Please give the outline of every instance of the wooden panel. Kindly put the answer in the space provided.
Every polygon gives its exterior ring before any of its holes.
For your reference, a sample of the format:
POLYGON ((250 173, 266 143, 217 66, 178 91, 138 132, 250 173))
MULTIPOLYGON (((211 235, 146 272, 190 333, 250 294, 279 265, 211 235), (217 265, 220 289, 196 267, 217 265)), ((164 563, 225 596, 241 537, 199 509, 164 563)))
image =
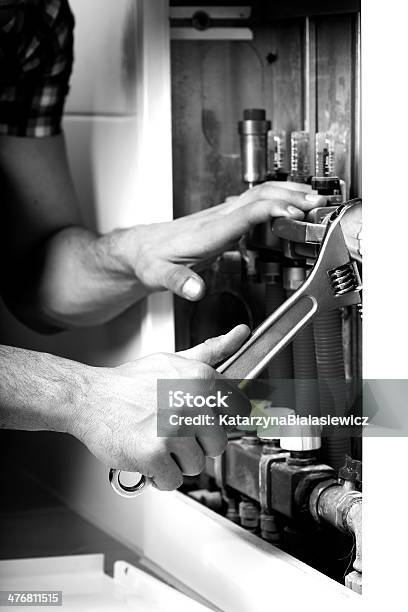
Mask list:
MULTIPOLYGON (((271 64, 272 118, 274 128, 285 130, 287 135, 287 151, 290 152, 290 132, 304 129, 304 113, 305 103, 303 65, 304 61, 303 36, 303 20, 286 21, 278 22, 266 30, 270 33, 269 44, 269 49, 265 48, 265 51, 275 53, 277 60, 271 64)), ((266 38, 266 33, 262 36, 266 38)))
MULTIPOLYGON (((287 150, 290 151, 290 132, 308 127, 314 134, 315 130, 333 131, 336 137, 337 173, 350 185, 358 159, 354 147, 356 128, 356 56, 357 46, 356 14, 348 14, 312 18, 284 20, 254 28, 254 42, 206 42, 172 41, 173 162, 174 210, 176 217, 205 208, 243 190, 237 129, 244 108, 250 106, 265 108, 275 128, 287 130, 287 150)), ((186 323, 193 309, 191 305, 177 299, 176 316, 177 346, 185 348, 191 341, 186 323)), ((353 185, 350 193, 354 193, 358 190, 353 185)))
MULTIPOLYGON (((173 173, 174 213, 176 217, 200 210, 224 200, 226 196, 242 192, 245 187, 241 180, 241 167, 237 126, 245 107, 264 107, 275 127, 287 130, 288 138, 291 130, 299 129, 303 127, 302 21, 282 23, 271 28, 256 29, 254 43, 238 42, 201 42, 173 41, 172 46, 173 173)), ((177 348, 182 349, 191 345, 188 322, 194 310, 194 306, 178 299, 175 307, 177 348)))
POLYGON ((330 0, 330 3, 325 0, 276 0, 268 3, 264 6, 262 0, 258 0, 255 4, 264 16, 270 19, 320 15, 337 14, 356 12, 360 11, 360 0, 330 0))
POLYGON ((353 42, 354 17, 348 15, 332 17, 318 18, 316 22, 317 52, 317 131, 330 131, 335 135, 336 143, 336 172, 350 187, 351 175, 351 161, 352 145, 351 141, 352 123, 354 112, 353 74, 355 49, 353 42))
POLYGON ((226 196, 241 192, 239 145, 237 133, 237 123, 244 106, 260 105, 257 99, 261 83, 259 63, 258 58, 249 44, 224 42, 204 43, 174 42, 172 46, 173 52, 173 150, 174 154, 173 171, 175 216, 196 211, 223 200, 226 196), (256 81, 256 86, 248 91, 247 82, 256 81))
POLYGON ((226 196, 240 192, 245 188, 242 183, 237 126, 244 108, 251 107, 265 108, 274 125, 289 132, 302 126, 302 24, 296 21, 283 23, 271 28, 256 29, 254 43, 238 42, 198 42, 176 41, 172 42, 172 71, 174 205, 176 216, 196 211, 223 200, 226 196))
POLYGON ((226 6, 231 5, 235 6, 246 5, 251 5, 256 15, 260 14, 264 17, 275 18, 286 18, 300 16, 308 16, 320 14, 341 13, 356 11, 360 11, 360 0, 332 0, 328 3, 327 0, 273 0, 273 2, 266 2, 263 0, 213 0, 197 2, 190 0, 170 0, 170 6, 192 6, 196 5, 200 7, 211 6, 226 6))
MULTIPOLYGON (((198 210, 220 201, 226 196, 242 190, 237 125, 243 109, 251 105, 265 108, 275 127, 286 130, 289 136, 291 131, 303 128, 308 105, 304 89, 305 70, 304 20, 277 21, 271 26, 255 29, 254 43, 236 42, 172 42, 173 102, 174 203, 176 216, 198 210)), ((350 185, 352 174, 352 162, 358 162, 353 151, 352 137, 357 133, 356 122, 356 26, 355 14, 317 17, 311 23, 316 49, 316 74, 310 75, 316 90, 316 117, 309 117, 309 125, 316 125, 316 129, 334 131, 337 143, 337 173, 350 185)))

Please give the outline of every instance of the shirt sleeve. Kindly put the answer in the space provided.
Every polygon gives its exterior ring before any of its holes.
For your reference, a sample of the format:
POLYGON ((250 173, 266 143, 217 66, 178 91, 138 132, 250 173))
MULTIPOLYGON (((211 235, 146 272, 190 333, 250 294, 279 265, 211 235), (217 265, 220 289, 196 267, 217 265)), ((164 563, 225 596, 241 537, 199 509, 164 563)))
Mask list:
POLYGON ((69 90, 69 83, 73 62, 73 41, 74 19, 67 0, 49 0, 41 2, 22 3, 9 26, 9 31, 3 31, 0 41, 4 68, 4 77, 0 79, 0 134, 5 134, 24 137, 43 137, 55 135, 60 133, 65 100, 69 90))

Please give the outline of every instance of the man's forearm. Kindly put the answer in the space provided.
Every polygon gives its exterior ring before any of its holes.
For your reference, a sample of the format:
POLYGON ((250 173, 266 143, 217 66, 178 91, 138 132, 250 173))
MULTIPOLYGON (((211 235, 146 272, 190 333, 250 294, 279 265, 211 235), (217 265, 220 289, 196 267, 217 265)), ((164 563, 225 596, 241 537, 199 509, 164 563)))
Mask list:
POLYGON ((88 366, 47 354, 0 345, 0 428, 6 429, 37 430, 45 430, 67 432, 73 430, 79 406, 84 403, 88 366))
POLYGON ((3 266, 1 281, 2 296, 11 310, 27 324, 41 331, 102 323, 122 312, 142 296, 141 286, 120 255, 117 245, 126 230, 120 230, 101 237, 85 229, 69 169, 63 136, 37 139, 0 136, 1 191, 5 210, 1 246, 8 265, 3 266))
POLYGON ((60 231, 45 244, 31 275, 30 282, 23 285, 22 291, 17 300, 19 312, 23 319, 31 318, 31 323, 36 320, 61 328, 67 328, 101 324, 117 316, 147 294, 147 292, 121 254, 121 237, 124 230, 118 230, 99 237, 82 227, 69 227, 60 231))

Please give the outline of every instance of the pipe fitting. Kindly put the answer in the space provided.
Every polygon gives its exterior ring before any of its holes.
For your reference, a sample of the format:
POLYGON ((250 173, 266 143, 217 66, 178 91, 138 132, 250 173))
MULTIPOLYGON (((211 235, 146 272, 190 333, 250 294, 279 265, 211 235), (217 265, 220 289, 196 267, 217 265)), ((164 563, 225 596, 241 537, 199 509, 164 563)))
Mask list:
POLYGON ((356 551, 355 552, 355 559, 353 565, 354 570, 360 573, 362 572, 362 497, 360 493, 360 498, 355 497, 353 502, 347 510, 345 521, 350 532, 354 534, 356 551))
POLYGON ((281 267, 279 263, 271 261, 266 261, 258 260, 258 266, 260 281, 268 284, 281 285, 282 280, 281 267))
POLYGON ((250 531, 255 531, 258 527, 260 519, 260 512, 258 506, 251 500, 247 499, 243 499, 239 504, 239 514, 241 525, 244 528, 250 531))
POLYGON ((277 517, 273 514, 263 513, 262 512, 260 516, 260 521, 261 537, 265 540, 273 544, 276 544, 280 542, 281 536, 280 529, 277 521, 277 517))
POLYGON ((283 285, 285 290, 290 291, 295 291, 305 282, 307 274, 305 267, 295 266, 285 267, 283 270, 283 285))
POLYGON ((348 574, 345 578, 345 586, 351 590, 359 594, 363 593, 362 592, 362 576, 360 572, 356 571, 352 571, 352 572, 348 574))
POLYGON ((318 511, 320 496, 325 491, 330 487, 338 485, 338 481, 333 478, 319 482, 313 489, 309 499, 309 511, 317 523, 323 523, 318 511))
POLYGON ((362 493, 356 490, 354 484, 347 481, 341 484, 332 479, 329 479, 318 484, 312 491, 309 501, 309 509, 313 517, 319 522, 325 522, 335 527, 344 533, 348 533, 353 535, 355 539, 356 553, 353 565, 354 570, 358 572, 362 572, 362 548, 361 544, 362 536, 362 493))

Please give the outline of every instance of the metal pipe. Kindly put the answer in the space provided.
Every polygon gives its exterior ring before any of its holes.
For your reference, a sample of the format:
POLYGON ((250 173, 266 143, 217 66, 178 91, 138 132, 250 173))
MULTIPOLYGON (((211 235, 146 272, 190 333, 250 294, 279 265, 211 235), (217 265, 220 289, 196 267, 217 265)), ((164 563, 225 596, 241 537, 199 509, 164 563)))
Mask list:
POLYGON ((346 522, 350 532, 354 534, 356 547, 355 556, 353 567, 355 571, 362 572, 362 497, 361 497, 351 505, 346 517, 346 522))
POLYGON ((345 481, 343 484, 333 479, 329 479, 318 484, 312 491, 309 501, 309 510, 317 522, 325 522, 335 527, 344 533, 348 533, 354 536, 355 544, 355 558, 353 564, 354 571, 361 574, 362 570, 362 493, 356 490, 354 482, 345 481))
POLYGON ((239 129, 241 148, 242 171, 243 181, 250 187, 255 184, 265 182, 267 174, 267 136, 268 132, 271 128, 271 122, 266 119, 266 113, 264 109, 252 109, 244 109, 243 121, 239 121, 239 129))

